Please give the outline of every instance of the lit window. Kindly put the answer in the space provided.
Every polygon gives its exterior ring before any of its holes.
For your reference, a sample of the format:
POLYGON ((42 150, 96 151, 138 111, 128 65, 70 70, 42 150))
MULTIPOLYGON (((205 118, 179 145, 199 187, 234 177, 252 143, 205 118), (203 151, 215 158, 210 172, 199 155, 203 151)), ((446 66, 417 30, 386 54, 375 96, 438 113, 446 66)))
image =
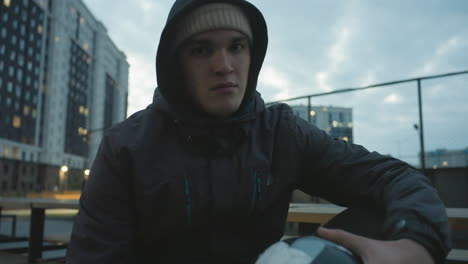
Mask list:
POLYGON ((349 141, 349 138, 345 136, 344 138, 343 136, 343 140, 347 142, 349 141))
POLYGON ((446 167, 447 165, 448 167, 448 162, 447 161, 443 161, 442 164, 442 166, 446 167))
POLYGON ((17 147, 13 147, 12 150, 12 157, 17 159, 18 157, 18 148, 17 147))
POLYGON ((8 157, 9 155, 9 148, 8 147, 4 147, 3 150, 3 156, 8 157))
POLYGON ((58 43, 60 41, 60 37, 56 36, 55 38, 55 42, 58 43))
POLYGON ((437 169, 439 167, 437 165, 433 165, 433 169, 437 169))
POLYGON ((327 107, 323 107, 322 110, 323 112, 327 112, 328 110, 328 108, 327 107))
POLYGON ((80 17, 80 24, 84 24, 85 22, 85 21, 84 17, 80 17))
POLYGON ((4 0, 4 4, 6 7, 10 7, 11 1, 9 0, 4 0))
POLYGON ((79 106, 79 112, 80 114, 84 114, 84 107, 83 106, 79 106))
POLYGON ((70 10, 72 14, 76 14, 77 12, 76 8, 72 7, 71 10, 70 10))
POLYGON ((43 27, 40 23, 37 28, 37 32, 40 34, 42 34, 43 30, 43 27))
POLYGON ((338 122, 337 121, 333 121, 332 123, 333 127, 337 128, 336 127, 338 126, 338 122))
POLYGON ((83 45, 83 49, 87 51, 89 47, 89 44, 88 43, 84 43, 83 45))
POLYGON ((33 109, 31 113, 32 118, 36 118, 36 109, 33 109))
POLYGON ((353 127, 353 123, 351 122, 349 122, 348 125, 349 128, 352 128, 353 127))
POLYGON ((86 136, 88 132, 87 129, 83 128, 79 127, 81 128, 78 128, 78 134, 81 136, 86 136))
POLYGON ((30 107, 26 105, 24 105, 23 110, 23 114, 26 116, 28 116, 30 112, 30 107))
POLYGON ((312 116, 312 117, 316 115, 316 112, 312 110, 311 112, 310 110, 310 116, 312 116))
POLYGON ((88 110, 86 107, 84 110, 84 115, 87 116, 88 116, 88 110))
POLYGON ((20 117, 15 115, 13 118, 13 127, 16 128, 20 128, 21 126, 21 119, 20 117))

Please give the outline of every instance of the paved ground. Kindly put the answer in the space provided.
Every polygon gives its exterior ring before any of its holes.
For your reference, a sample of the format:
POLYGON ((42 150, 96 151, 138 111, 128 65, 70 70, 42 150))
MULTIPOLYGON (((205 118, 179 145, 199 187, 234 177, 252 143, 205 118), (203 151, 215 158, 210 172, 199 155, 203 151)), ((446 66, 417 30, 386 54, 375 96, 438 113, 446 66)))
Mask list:
MULTIPOLYGON (((26 256, 16 255, 18 254, 13 254, 2 252, 0 250, 0 263, 5 264, 26 264, 28 263, 27 258, 26 256)), ((49 264, 62 264, 66 262, 63 260, 59 261, 41 261, 36 263, 49 264)))

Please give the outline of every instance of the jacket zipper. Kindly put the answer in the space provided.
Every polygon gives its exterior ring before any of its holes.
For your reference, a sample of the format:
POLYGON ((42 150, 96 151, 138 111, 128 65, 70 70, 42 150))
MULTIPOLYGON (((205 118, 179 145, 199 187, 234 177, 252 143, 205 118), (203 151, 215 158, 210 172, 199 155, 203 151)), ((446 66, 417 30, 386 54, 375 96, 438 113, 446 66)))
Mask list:
POLYGON ((190 183, 186 175, 184 176, 185 186, 186 205, 187 221, 189 226, 191 226, 192 222, 192 202, 190 190, 190 183))

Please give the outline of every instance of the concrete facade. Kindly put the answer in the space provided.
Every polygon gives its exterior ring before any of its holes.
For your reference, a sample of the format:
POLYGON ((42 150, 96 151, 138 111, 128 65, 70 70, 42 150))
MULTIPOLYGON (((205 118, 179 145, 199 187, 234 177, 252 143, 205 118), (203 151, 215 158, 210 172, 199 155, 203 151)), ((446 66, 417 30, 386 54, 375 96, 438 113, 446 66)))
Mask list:
POLYGON ((4 163, 19 162, 15 172, 4 173, 0 165, 0 179, 5 180, 5 190, 16 191, 23 185, 29 189, 38 189, 53 190, 61 182, 58 178, 62 165, 70 168, 65 174, 68 183, 71 174, 81 177, 93 161, 105 128, 104 120, 107 120, 107 127, 126 119, 128 88, 128 72, 129 66, 124 53, 119 50, 110 38, 104 25, 94 17, 81 0, 16 0, 14 1, 0 1, 0 67, 0 104, 8 100, 8 105, 0 109, 1 115, 6 116, 4 125, 0 125, 0 161, 4 163), (18 39, 18 45, 9 44, 10 39, 18 39), (2 49, 4 54, 18 54, 14 59, 2 54, 2 49), (28 164, 37 164, 37 168, 29 169, 28 164))

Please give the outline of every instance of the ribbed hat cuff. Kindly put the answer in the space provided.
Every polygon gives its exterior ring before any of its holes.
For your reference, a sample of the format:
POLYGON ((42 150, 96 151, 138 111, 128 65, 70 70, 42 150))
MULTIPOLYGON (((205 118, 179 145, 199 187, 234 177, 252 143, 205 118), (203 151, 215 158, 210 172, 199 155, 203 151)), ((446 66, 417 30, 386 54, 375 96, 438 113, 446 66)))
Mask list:
POLYGON ((243 11, 238 7, 230 4, 222 3, 214 3, 210 4, 204 5, 194 10, 181 20, 177 26, 176 31, 176 35, 173 48, 177 48, 186 40, 199 33, 221 29, 234 30, 238 31, 246 35, 251 44, 253 40, 251 27, 247 17, 243 11))

